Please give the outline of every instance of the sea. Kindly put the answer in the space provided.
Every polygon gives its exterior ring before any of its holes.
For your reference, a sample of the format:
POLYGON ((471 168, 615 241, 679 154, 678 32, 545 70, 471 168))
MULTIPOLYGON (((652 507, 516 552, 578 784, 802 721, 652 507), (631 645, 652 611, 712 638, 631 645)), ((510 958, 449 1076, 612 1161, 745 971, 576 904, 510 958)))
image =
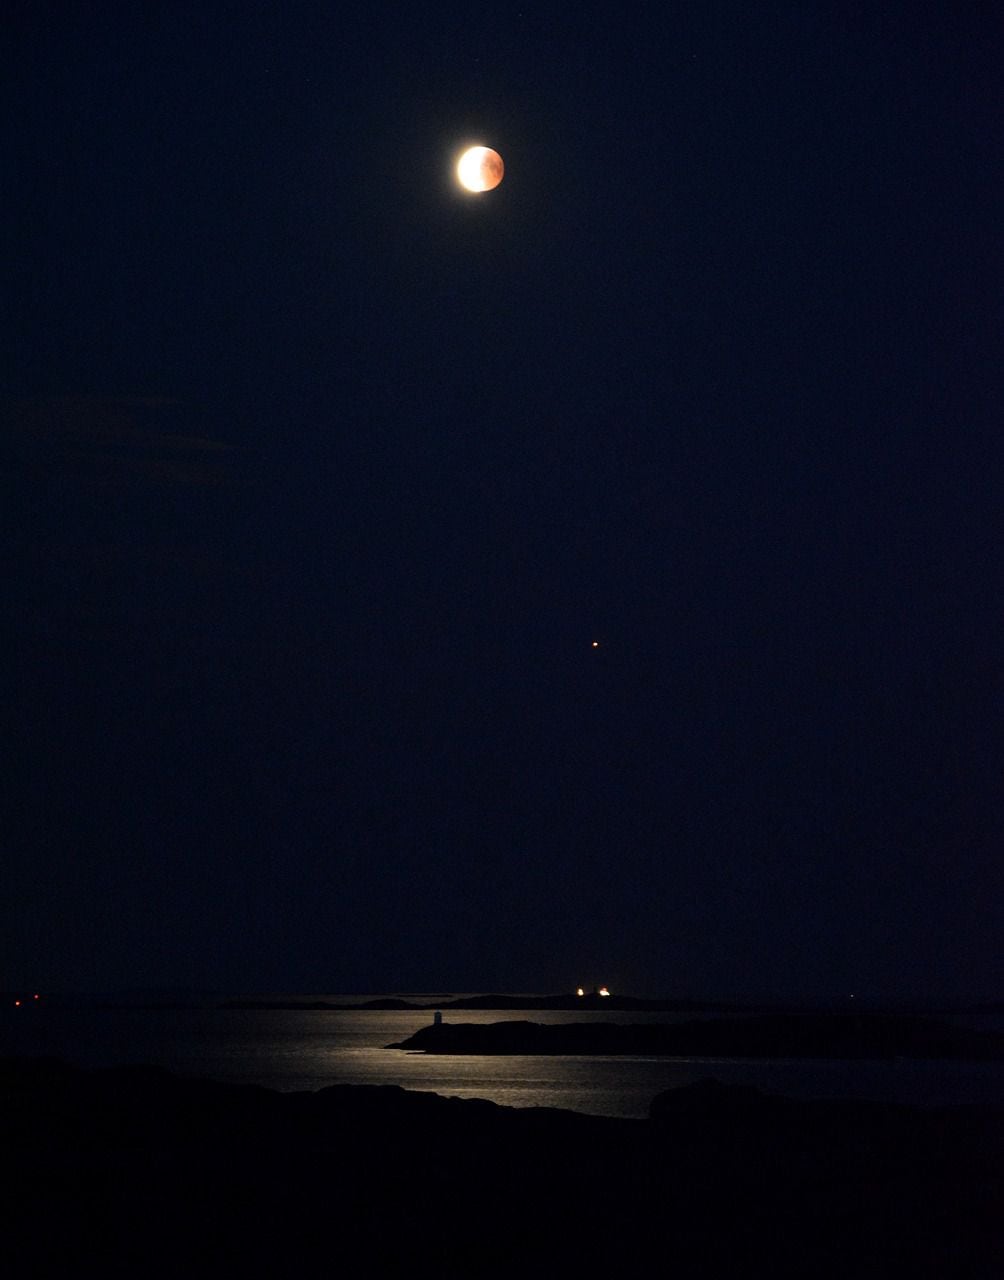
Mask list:
MULTIPOLYGON (((857 1098, 932 1106, 977 1103, 1004 1104, 1004 1063, 896 1060, 749 1060, 688 1057, 430 1055, 388 1048, 432 1022, 432 1010, 419 1008, 403 1010, 278 1008, 233 1008, 49 1007, 44 1002, 5 1011, 0 1022, 0 1054, 55 1057, 86 1067, 149 1063, 186 1076, 262 1086, 279 1091, 315 1091, 335 1084, 390 1085, 455 1097, 484 1099, 509 1107, 551 1107, 607 1116, 643 1119, 657 1094, 705 1079, 756 1086, 765 1092, 801 1098, 857 1098)), ((696 1016, 641 1012, 462 1010, 443 1009, 446 1022, 487 1023, 513 1019, 557 1023, 600 1021, 627 1023, 683 1021, 696 1016)), ((325 995, 301 1000, 356 1005, 371 997, 325 995)), ((415 1005, 431 1003, 436 997, 415 995, 415 1005)))

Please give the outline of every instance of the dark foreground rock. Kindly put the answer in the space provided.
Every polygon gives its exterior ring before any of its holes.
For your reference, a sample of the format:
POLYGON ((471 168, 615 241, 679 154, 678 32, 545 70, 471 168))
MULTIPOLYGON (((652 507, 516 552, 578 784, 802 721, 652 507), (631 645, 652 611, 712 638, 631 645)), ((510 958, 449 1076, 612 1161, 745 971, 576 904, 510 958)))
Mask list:
POLYGON ((798 1103, 706 1082, 656 1098, 649 1121, 614 1120, 546 1110, 521 1111, 391 1088, 337 1087, 303 1095, 187 1080, 153 1068, 82 1072, 47 1060, 0 1062, 5 1273, 14 1276, 304 1276, 345 1274, 465 1276, 696 1276, 995 1277, 1001 1274, 1004 1113, 994 1109, 919 1110, 856 1104, 798 1103))
POLYGON ((887 1059, 897 1057, 983 1061, 1004 1059, 1004 1033, 975 1031, 930 1018, 879 1015, 783 1014, 731 1019, 703 1020, 683 1023, 630 1025, 586 1022, 551 1024, 517 1021, 482 1024, 444 1022, 425 1027, 407 1039, 386 1047, 449 1054, 556 1054, 701 1056, 751 1058, 887 1059))

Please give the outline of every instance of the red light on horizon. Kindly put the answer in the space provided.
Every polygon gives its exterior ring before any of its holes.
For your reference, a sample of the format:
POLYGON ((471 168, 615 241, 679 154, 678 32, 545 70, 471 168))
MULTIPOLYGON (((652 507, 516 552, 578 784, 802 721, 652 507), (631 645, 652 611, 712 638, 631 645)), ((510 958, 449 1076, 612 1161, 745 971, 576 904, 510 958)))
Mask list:
POLYGON ((40 995, 36 993, 35 995, 34 993, 33 999, 37 1001, 40 1000, 40 995))
POLYGON ((15 1007, 20 1007, 22 1003, 20 999, 16 999, 14 1002, 15 1007))

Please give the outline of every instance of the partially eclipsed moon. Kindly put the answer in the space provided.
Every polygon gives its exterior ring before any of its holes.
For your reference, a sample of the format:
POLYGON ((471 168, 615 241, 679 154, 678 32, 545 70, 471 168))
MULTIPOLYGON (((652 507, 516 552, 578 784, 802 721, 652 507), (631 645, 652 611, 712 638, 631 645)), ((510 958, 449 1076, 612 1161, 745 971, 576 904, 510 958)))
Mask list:
POLYGON ((471 192, 482 192, 496 188, 503 179, 504 165, 501 156, 493 149, 482 146, 474 146, 464 152, 457 165, 457 175, 461 185, 471 192))

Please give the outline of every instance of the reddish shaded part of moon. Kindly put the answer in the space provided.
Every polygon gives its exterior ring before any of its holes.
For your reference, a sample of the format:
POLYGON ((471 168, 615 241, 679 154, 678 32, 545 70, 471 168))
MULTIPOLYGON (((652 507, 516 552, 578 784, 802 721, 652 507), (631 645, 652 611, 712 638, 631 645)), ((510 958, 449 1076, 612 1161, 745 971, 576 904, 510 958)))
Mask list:
POLYGON ((499 185, 502 180, 504 172, 504 163, 498 152, 487 148, 481 158, 480 174, 486 190, 490 190, 499 185))

